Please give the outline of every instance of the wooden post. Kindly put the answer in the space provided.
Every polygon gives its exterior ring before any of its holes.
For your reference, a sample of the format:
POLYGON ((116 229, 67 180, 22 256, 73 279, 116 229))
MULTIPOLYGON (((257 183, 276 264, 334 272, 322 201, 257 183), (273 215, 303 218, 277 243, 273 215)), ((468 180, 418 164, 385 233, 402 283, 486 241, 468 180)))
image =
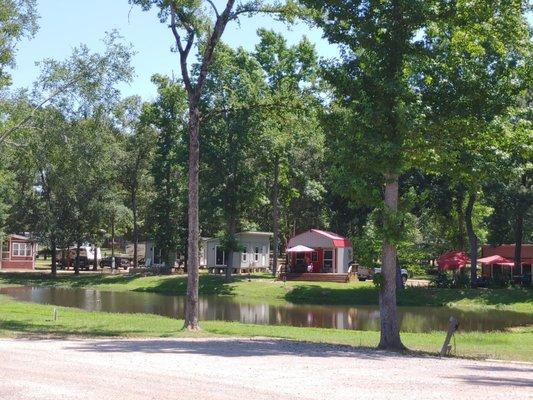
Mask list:
POLYGON ((457 330, 459 325, 459 323, 457 319, 456 319, 452 316, 449 321, 449 325, 446 337, 444 343, 440 352, 440 356, 444 356, 448 355, 451 349, 451 347, 449 344, 452 337, 457 330))

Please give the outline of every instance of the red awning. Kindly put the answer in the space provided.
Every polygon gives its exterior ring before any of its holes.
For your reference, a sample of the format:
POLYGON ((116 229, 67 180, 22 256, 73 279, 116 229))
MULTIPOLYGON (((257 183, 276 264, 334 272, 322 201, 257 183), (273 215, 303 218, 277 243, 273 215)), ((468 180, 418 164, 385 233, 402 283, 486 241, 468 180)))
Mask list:
POLYGON ((478 262, 482 264, 491 265, 493 264, 507 266, 514 266, 514 261, 512 260, 499 255, 491 255, 493 256, 489 256, 478 259, 478 262))
POLYGON ((437 260, 437 264, 439 268, 448 270, 459 269, 465 267, 470 261, 469 257, 465 252, 459 251, 450 251, 440 256, 437 260))

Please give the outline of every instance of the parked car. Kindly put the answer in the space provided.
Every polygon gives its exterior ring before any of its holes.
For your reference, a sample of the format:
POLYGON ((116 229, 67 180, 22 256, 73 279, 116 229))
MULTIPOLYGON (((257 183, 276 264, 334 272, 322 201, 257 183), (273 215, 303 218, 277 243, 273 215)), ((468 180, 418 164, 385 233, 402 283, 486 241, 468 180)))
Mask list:
MULTIPOLYGON (((357 276, 360 281, 365 281, 368 279, 373 279, 374 274, 380 274, 381 272, 381 268, 377 267, 378 268, 370 268, 362 266, 358 266, 357 269, 357 273, 356 271, 357 276)), ((401 269, 401 273, 402 279, 404 283, 407 281, 408 277, 408 271, 405 269, 401 269)))
MULTIPOLYGON (((116 256, 115 259, 115 269, 122 268, 126 270, 131 266, 131 260, 127 257, 120 256, 116 256)), ((100 262, 100 267, 106 267, 111 268, 112 264, 112 257, 105 257, 107 258, 103 258, 100 262)))

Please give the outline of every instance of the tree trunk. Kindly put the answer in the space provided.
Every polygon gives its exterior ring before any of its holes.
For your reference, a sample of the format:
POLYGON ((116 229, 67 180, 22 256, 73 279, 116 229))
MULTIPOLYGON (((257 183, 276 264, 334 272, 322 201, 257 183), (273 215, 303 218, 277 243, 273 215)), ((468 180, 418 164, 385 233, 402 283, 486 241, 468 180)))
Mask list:
POLYGON ((74 268, 74 272, 77 276, 79 273, 79 263, 80 251, 81 243, 78 241, 76 245, 76 254, 74 268))
POLYGON ((272 201, 273 205, 272 214, 273 240, 273 248, 272 255, 273 253, 272 273, 274 277, 277 273, 278 265, 278 259, 279 237, 279 206, 278 202, 279 192, 279 158, 275 157, 274 174, 272 196, 272 201))
POLYGON ((226 257, 227 255, 226 264, 226 269, 225 278, 226 282, 231 282, 231 273, 234 266, 233 263, 234 260, 233 257, 235 250, 233 245, 235 240, 236 228, 236 221, 235 216, 230 215, 228 222, 228 237, 230 240, 231 245, 226 251, 226 257))
POLYGON ((401 273, 401 267, 400 262, 398 257, 396 257, 396 282, 397 290, 400 289, 402 290, 405 289, 405 285, 404 285, 401 273))
POLYGON ((524 216, 522 210, 518 210, 518 213, 515 220, 515 241, 514 264, 514 274, 521 274, 522 254, 523 229, 523 222, 524 216))
POLYGON ((114 247, 115 243, 115 217, 113 214, 111 222, 111 264, 112 270, 115 266, 115 251, 114 247))
POLYGON ((132 193, 131 204, 132 202, 133 225, 133 267, 137 269, 138 263, 138 228, 137 211, 136 190, 133 190, 132 193))
POLYGON ((476 287, 477 279, 477 262, 478 242, 478 238, 474 230, 472 218, 473 209, 476 199, 476 192, 474 191, 469 194, 467 206, 465 212, 465 220, 467 232, 469 240, 470 248, 470 258, 471 262, 470 267, 470 273, 471 287, 474 288, 476 287))
POLYGON ((56 257, 57 253, 56 248, 56 242, 55 237, 52 236, 51 241, 50 239, 51 251, 51 259, 52 257, 51 264, 51 274, 54 278, 57 274, 57 264, 56 257))
POLYGON ((98 249, 96 242, 94 245, 94 250, 93 267, 93 271, 97 271, 98 267, 98 259, 97 255, 98 249))
POLYGON ((198 201, 199 183, 199 125, 200 123, 198 106, 195 104, 190 106, 189 117, 189 154, 188 187, 189 191, 188 196, 188 246, 187 265, 188 275, 186 305, 185 316, 185 328, 189 330, 195 331, 200 329, 198 321, 198 296, 199 274, 199 205, 198 201))
MULTIPOLYGON (((397 255, 395 246, 384 239, 382 254, 382 276, 383 280, 379 295, 380 310, 381 328, 380 341, 378 347, 382 349, 395 350, 403 350, 405 348, 401 341, 398 322, 396 298, 396 261, 397 255)), ((384 175, 386 180, 385 187, 384 199, 386 210, 393 213, 397 212, 398 207, 399 187, 397 175, 388 174, 384 175)))
POLYGON ((463 208, 464 198, 464 189, 460 189, 458 192, 456 202, 457 222, 458 234, 457 238, 458 240, 457 244, 459 250, 466 250, 466 245, 465 234, 466 236, 465 227, 465 217, 463 208))

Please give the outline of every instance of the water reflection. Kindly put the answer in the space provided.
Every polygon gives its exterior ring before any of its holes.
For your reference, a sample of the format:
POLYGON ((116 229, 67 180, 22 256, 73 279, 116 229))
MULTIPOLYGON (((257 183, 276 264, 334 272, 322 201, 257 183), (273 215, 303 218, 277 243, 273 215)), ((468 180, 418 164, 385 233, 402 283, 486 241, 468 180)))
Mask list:
MULTIPOLYGON (((199 303, 200 320, 215 320, 236 321, 249 324, 263 324, 365 330, 379 331, 379 310, 377 306, 363 306, 353 307, 341 306, 273 305, 248 303, 221 296, 201 296, 199 303)), ((150 293, 124 292, 109 292, 90 289, 45 287, 12 287, 0 289, 0 294, 5 294, 20 300, 53 305, 75 307, 87 310, 126 313, 147 313, 180 318, 184 316, 185 296, 172 296, 150 293)), ((460 329, 464 331, 482 331, 501 330, 509 327, 533 324, 533 317, 528 314, 505 311, 461 311, 444 307, 399 307, 399 315, 402 332, 426 332, 446 329, 450 315, 460 320, 460 329)))

